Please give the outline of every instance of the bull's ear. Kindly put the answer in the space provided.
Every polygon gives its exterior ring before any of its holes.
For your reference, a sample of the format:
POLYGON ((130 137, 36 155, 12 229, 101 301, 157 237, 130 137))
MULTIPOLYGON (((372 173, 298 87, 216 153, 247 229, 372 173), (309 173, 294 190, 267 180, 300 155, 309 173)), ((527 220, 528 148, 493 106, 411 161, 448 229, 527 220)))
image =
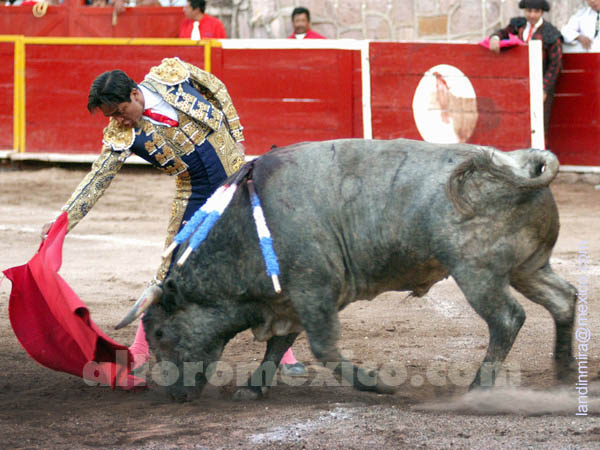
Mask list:
POLYGON ((164 283, 164 287, 163 306, 167 312, 173 312, 180 306, 181 300, 180 290, 176 281, 170 278, 168 278, 164 283))

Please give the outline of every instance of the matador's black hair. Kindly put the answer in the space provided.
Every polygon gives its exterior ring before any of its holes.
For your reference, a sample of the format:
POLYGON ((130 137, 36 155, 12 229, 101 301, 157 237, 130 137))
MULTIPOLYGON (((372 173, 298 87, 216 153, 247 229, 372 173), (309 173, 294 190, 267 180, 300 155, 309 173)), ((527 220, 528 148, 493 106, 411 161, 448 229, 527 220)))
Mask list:
POLYGON ((131 101, 130 95, 133 88, 137 88, 137 84, 124 72, 120 70, 114 70, 105 72, 98 76, 93 82, 90 88, 88 99, 88 104, 87 108, 91 112, 103 105, 117 105, 121 103, 131 101))

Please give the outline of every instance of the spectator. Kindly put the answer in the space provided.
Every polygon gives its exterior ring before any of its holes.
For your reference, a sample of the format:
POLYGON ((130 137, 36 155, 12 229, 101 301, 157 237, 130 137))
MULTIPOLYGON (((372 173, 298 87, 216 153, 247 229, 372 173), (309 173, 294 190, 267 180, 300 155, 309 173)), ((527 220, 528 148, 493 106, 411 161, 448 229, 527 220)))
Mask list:
POLYGON ((584 50, 589 51, 593 46, 597 46, 600 42, 600 0, 586 0, 588 6, 580 9, 571 16, 567 24, 562 27, 561 32, 564 38, 565 44, 570 44, 575 49, 584 50))
POLYGON ((544 118, 545 132, 548 132, 551 111, 555 86, 562 64, 562 35, 550 22, 543 19, 543 13, 550 10, 550 3, 546 0, 521 0, 519 6, 524 12, 524 17, 516 17, 511 19, 508 26, 490 35, 490 50, 499 54, 501 39, 508 39, 510 34, 518 36, 523 42, 528 43, 531 39, 542 40, 543 44, 543 70, 544 102, 544 118))
POLYGON ((205 14, 206 0, 187 0, 186 4, 183 8, 186 18, 181 24, 180 28, 179 37, 195 40, 206 39, 219 39, 227 37, 224 25, 218 18, 205 14))
POLYGON ((294 31, 289 37, 291 39, 326 39, 325 37, 317 33, 310 29, 310 13, 308 9, 304 7, 296 7, 293 11, 291 17, 293 27, 294 31))
POLYGON ((107 7, 108 5, 108 1, 106 0, 89 0, 92 2, 88 5, 90 6, 95 7, 107 7))

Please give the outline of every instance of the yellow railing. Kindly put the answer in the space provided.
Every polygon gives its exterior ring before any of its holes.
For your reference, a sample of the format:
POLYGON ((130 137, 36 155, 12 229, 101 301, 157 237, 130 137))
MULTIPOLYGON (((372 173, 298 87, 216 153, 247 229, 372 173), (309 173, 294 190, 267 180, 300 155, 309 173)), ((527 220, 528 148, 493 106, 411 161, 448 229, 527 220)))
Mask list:
POLYGON ((93 45, 154 46, 204 46, 204 70, 211 72, 211 65, 212 47, 221 47, 221 42, 214 40, 208 40, 196 41, 180 39, 148 38, 81 38, 59 37, 27 37, 19 35, 0 35, 0 42, 14 42, 14 71, 13 120, 13 150, 19 152, 25 152, 26 146, 26 130, 25 67, 26 45, 93 45))

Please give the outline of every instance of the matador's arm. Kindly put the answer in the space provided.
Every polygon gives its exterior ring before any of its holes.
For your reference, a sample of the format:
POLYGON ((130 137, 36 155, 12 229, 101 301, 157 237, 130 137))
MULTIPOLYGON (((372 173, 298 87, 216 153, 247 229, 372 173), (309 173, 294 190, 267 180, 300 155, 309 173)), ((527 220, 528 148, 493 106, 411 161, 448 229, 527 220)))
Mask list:
POLYGON ((124 163, 121 152, 113 151, 111 147, 104 145, 100 155, 93 164, 91 169, 74 191, 70 198, 60 210, 68 213, 68 232, 79 223, 79 222, 89 211, 103 194, 110 184, 112 180, 124 163))

